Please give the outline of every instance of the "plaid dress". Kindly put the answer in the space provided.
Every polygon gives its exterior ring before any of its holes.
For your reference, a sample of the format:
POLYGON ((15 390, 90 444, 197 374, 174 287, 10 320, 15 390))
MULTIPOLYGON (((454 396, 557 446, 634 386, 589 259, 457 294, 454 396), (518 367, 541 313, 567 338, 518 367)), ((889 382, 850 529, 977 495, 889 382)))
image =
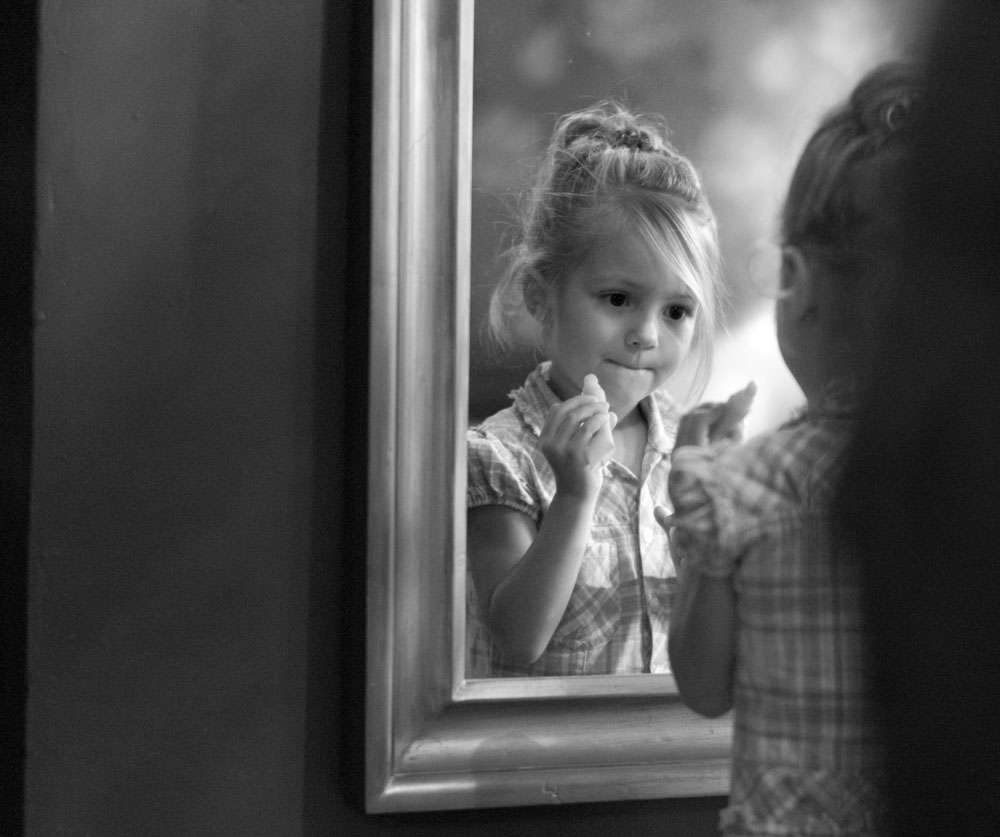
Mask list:
MULTIPOLYGON (((609 674, 669 671, 666 641, 668 619, 677 579, 665 534, 652 517, 654 506, 668 503, 666 482, 679 411, 669 393, 659 390, 638 405, 647 423, 647 441, 639 476, 613 460, 607 464, 582 565, 568 607, 541 659, 527 666, 508 663, 480 619, 472 579, 468 579, 467 619, 468 639, 467 677, 609 674)), ((497 504, 521 511, 539 526, 555 494, 555 478, 539 446, 539 437, 549 408, 560 401, 548 384, 549 363, 543 363, 529 375, 524 386, 512 393, 513 404, 468 431, 468 509, 497 504)))
POLYGON ((731 579, 737 598, 737 655, 734 686, 734 742, 730 799, 719 820, 725 835, 872 835, 884 833, 880 767, 879 728, 865 673, 859 573, 854 557, 833 546, 832 505, 853 428, 855 399, 848 387, 833 387, 786 425, 742 444, 705 449, 684 447, 675 451, 670 490, 675 508, 672 541, 678 559, 711 577, 731 579))

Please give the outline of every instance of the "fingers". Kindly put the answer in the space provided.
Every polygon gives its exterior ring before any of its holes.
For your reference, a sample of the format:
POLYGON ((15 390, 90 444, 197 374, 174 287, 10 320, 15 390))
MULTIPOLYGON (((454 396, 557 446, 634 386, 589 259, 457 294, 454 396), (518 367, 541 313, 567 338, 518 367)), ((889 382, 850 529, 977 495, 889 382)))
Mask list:
POLYGON ((579 435, 581 439, 586 443, 591 438, 609 424, 610 416, 609 412, 598 412, 585 419, 578 424, 574 435, 579 435))
POLYGON ((607 402, 597 400, 590 396, 577 396, 551 408, 542 432, 555 443, 566 446, 575 441, 585 444, 610 420, 610 412, 607 402))
POLYGON ((751 381, 747 386, 731 395, 721 407, 717 417, 710 428, 709 434, 712 441, 716 440, 731 437, 734 433, 742 437, 742 423, 750 411, 757 389, 755 382, 751 381))
POLYGON ((556 405, 550 410, 542 434, 542 448, 553 467, 556 461, 564 462, 568 467, 574 463, 591 469, 603 465, 614 451, 615 446, 612 431, 618 421, 617 415, 612 412, 596 376, 591 373, 584 377, 581 394, 570 398, 556 405))
POLYGON ((679 421, 675 443, 675 447, 686 445, 705 446, 726 438, 738 440, 742 437, 742 423, 750 411, 757 389, 755 382, 750 382, 747 386, 730 396, 726 402, 704 402, 683 415, 679 421))
POLYGON ((588 466, 601 466, 610 458, 615 449, 615 443, 611 431, 610 422, 606 421, 596 429, 586 442, 585 461, 588 466))
POLYGON ((667 507, 659 505, 654 508, 654 517, 657 523, 664 529, 669 531, 672 525, 671 513, 667 507))
POLYGON ((582 395, 573 397, 553 406, 550 410, 546 422, 570 427, 577 426, 591 417, 598 414, 604 417, 608 416, 610 412, 608 403, 590 396, 582 395))
POLYGON ((686 445, 703 446, 709 444, 709 430, 718 413, 719 404, 702 404, 681 416, 678 425, 675 441, 675 448, 686 445))

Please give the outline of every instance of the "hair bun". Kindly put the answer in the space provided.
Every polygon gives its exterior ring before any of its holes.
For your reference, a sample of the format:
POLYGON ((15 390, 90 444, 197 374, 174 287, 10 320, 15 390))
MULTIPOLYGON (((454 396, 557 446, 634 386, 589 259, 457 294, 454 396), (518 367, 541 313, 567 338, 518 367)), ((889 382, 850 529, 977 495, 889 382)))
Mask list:
POLYGON ((893 102, 889 103, 884 109, 883 114, 883 121, 885 125, 892 133, 903 129, 911 123, 914 100, 911 96, 906 95, 893 102))
POLYGON ((637 149, 643 151, 649 151, 653 150, 653 145, 647 132, 643 130, 634 128, 628 128, 615 131, 610 138, 609 145, 614 148, 622 147, 632 149, 637 149))
POLYGON ((592 141, 603 136, 602 122, 590 114, 575 114, 563 119, 557 131, 557 137, 561 147, 568 148, 581 141, 592 141))
POLYGON ((587 150, 591 153, 605 149, 625 149, 648 152, 669 150, 669 144, 666 140, 666 128, 651 118, 637 118, 614 103, 607 102, 589 110, 568 115, 558 125, 554 139, 556 146, 565 149, 587 150))
POLYGON ((914 111, 921 93, 917 81, 918 77, 913 66, 904 62, 891 62, 875 70, 864 84, 860 85, 852 98, 852 109, 862 131, 867 133, 888 135, 905 131, 912 127, 914 111))

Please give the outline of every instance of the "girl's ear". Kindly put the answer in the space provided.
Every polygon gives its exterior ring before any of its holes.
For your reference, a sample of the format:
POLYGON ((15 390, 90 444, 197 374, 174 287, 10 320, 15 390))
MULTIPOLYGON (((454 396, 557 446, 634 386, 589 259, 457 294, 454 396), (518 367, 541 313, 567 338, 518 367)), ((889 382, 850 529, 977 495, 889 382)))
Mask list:
POLYGON ((523 296, 527 310, 538 323, 546 323, 549 313, 549 305, 547 289, 535 275, 529 275, 524 279, 523 296))
POLYGON ((801 321, 816 320, 819 306, 819 290, 816 276, 801 249, 794 246, 782 247, 781 272, 781 291, 780 298, 785 309, 793 321, 801 321))

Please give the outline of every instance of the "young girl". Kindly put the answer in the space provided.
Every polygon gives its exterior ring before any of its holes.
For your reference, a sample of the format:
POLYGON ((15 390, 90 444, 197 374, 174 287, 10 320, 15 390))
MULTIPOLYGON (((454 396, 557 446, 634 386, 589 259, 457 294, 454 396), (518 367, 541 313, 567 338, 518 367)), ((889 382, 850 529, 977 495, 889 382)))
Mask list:
POLYGON ((500 342, 508 345, 519 314, 535 327, 535 343, 547 358, 512 395, 513 404, 468 432, 468 562, 475 596, 470 596, 470 676, 584 675, 668 670, 666 628, 676 577, 664 534, 653 519, 653 507, 666 496, 666 478, 678 411, 663 386, 692 351, 697 357, 697 386, 707 377, 719 268, 716 224, 695 169, 667 141, 662 126, 614 104, 604 104, 560 119, 524 214, 521 234, 491 304, 491 329, 500 342))
POLYGON ((808 399, 803 413, 780 428, 741 445, 711 444, 706 431, 719 408, 698 409, 680 420, 669 487, 675 514, 657 508, 657 520, 673 528, 672 543, 680 568, 678 596, 669 630, 669 655, 682 699, 697 711, 713 717, 734 708, 734 744, 730 801, 720 820, 726 835, 883 835, 879 733, 866 668, 857 563, 833 536, 834 505, 854 428, 857 383, 869 359, 874 323, 866 318, 886 281, 897 253, 902 207, 901 165, 912 147, 910 108, 920 89, 913 67, 895 63, 876 68, 860 81, 846 103, 827 116, 809 141, 793 175, 782 218, 782 289, 776 316, 778 342, 784 360, 808 399))

